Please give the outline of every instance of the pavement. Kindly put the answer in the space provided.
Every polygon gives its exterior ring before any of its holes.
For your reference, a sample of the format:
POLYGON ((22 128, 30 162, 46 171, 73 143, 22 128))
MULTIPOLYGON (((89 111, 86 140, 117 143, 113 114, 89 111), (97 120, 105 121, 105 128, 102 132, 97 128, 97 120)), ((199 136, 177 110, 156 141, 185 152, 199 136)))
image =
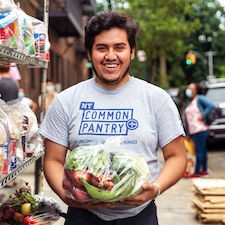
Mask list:
MULTIPOLYGON (((183 178, 176 184, 156 199, 157 209, 158 207, 158 213, 159 225, 198 225, 202 224, 197 220, 195 212, 192 207, 192 203, 193 187, 192 179, 187 179, 183 178)), ((215 150, 209 151, 208 155, 209 175, 207 178, 220 178, 225 179, 225 147, 221 150, 215 150)), ((59 198, 50 188, 47 183, 43 177, 43 182, 40 194, 53 197, 60 205, 62 210, 66 213, 67 207, 59 198)), ((28 181, 32 189, 34 189, 34 165, 32 165, 17 177, 18 181, 28 181)), ((53 224, 55 225, 63 225, 65 219, 61 218, 53 224)), ((10 192, 10 188, 2 188, 3 192, 9 194, 10 192)), ((211 224, 207 222, 207 225, 218 225, 215 223, 211 224)), ((162 158, 160 154, 161 160, 162 158)))

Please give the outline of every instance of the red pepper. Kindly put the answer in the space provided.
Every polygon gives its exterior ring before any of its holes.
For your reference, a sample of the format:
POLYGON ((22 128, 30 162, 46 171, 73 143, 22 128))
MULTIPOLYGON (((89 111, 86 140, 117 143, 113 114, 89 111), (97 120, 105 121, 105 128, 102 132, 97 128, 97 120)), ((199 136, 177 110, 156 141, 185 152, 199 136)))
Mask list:
POLYGON ((34 217, 30 216, 26 216, 23 220, 23 225, 29 225, 36 224, 36 221, 34 217))

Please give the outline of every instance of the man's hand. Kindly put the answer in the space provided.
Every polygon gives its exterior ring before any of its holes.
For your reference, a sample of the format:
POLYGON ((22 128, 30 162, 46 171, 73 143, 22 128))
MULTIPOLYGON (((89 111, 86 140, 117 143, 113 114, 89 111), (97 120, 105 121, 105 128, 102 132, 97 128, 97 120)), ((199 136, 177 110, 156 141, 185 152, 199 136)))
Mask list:
POLYGON ((122 204, 138 206, 141 205, 150 200, 155 198, 158 195, 159 191, 159 187, 157 187, 151 183, 149 182, 147 182, 142 185, 142 191, 137 195, 133 197, 127 198, 122 201, 119 202, 122 204))

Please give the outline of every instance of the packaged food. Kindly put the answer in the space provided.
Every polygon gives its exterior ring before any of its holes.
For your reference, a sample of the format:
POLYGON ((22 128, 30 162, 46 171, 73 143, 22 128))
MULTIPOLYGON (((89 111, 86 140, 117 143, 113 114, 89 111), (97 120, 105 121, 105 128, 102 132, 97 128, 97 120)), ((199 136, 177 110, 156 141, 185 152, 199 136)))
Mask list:
POLYGON ((31 19, 32 17, 26 14, 21 8, 18 8, 15 10, 18 16, 18 20, 19 38, 19 47, 20 45, 19 51, 27 55, 31 55, 32 56, 35 54, 34 43, 33 29, 31 19))
POLYGON ((2 175, 3 168, 4 158, 4 154, 3 145, 0 145, 0 178, 2 175))
POLYGON ((141 187, 150 177, 150 171, 144 158, 140 155, 129 152, 124 152, 123 149, 111 146, 116 142, 107 142, 103 145, 82 146, 76 148, 70 152, 66 160, 63 184, 67 197, 79 202, 84 202, 88 201, 97 202, 116 202, 135 195, 141 191, 141 187), (112 149, 120 149, 115 151, 112 149))
POLYGON ((0 44, 11 48, 17 49, 18 45, 18 18, 17 14, 13 11, 9 11, 11 10, 7 11, 4 11, 0 12, 0 44))
POLYGON ((1 146, 1 150, 3 153, 3 164, 2 173, 3 175, 7 175, 9 173, 10 169, 10 157, 8 149, 8 143, 5 143, 5 144, 1 146))
POLYGON ((8 134, 6 124, 7 119, 6 115, 2 109, 0 109, 0 178, 3 173, 4 175, 8 174, 10 167, 9 162, 10 158, 8 148, 8 134))
POLYGON ((49 54, 50 44, 46 27, 43 21, 41 21, 35 18, 32 19, 32 23, 34 34, 35 52, 35 56, 44 60, 49 61, 49 54))

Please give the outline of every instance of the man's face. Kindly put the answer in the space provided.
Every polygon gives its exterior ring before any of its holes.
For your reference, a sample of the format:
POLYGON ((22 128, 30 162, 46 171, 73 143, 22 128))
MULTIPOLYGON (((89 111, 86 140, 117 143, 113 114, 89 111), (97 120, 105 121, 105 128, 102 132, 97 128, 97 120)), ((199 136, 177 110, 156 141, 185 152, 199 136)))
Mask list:
POLYGON ((122 29, 117 28, 113 28, 102 32, 96 36, 92 48, 92 53, 88 55, 89 58, 92 62, 96 76, 96 82, 102 86, 107 88, 112 89, 116 88, 126 83, 129 79, 128 72, 131 60, 134 58, 134 49, 131 50, 127 37, 127 33, 122 29))

